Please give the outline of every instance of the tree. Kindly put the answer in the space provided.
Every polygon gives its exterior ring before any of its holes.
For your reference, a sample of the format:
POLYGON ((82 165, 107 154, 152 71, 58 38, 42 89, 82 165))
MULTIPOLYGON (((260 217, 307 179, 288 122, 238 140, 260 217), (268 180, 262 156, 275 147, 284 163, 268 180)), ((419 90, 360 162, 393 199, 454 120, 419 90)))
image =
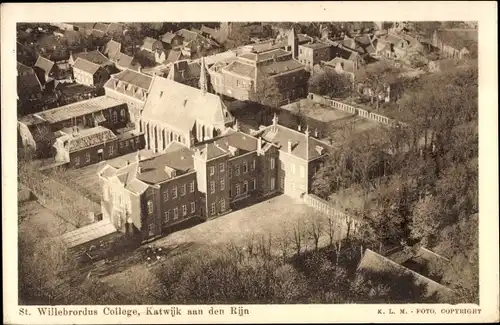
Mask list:
POLYGON ((387 97, 387 87, 392 87, 396 82, 400 81, 400 77, 401 69, 395 67, 385 61, 381 61, 369 65, 362 70, 359 70, 357 78, 361 83, 369 89, 371 102, 373 104, 374 98, 376 102, 376 108, 378 111, 380 99, 387 97))
POLYGON ((251 101, 273 108, 278 108, 282 99, 282 97, 278 81, 275 78, 269 77, 267 78, 261 78, 256 81, 255 89, 252 89, 249 95, 251 101))
POLYGON ((352 80, 345 74, 341 74, 334 72, 330 70, 326 70, 326 71, 313 74, 309 80, 308 84, 309 88, 309 92, 321 95, 325 95, 331 97, 346 97, 351 93, 352 89, 352 80))
POLYGON ((315 251, 318 251, 319 245, 319 240, 323 233, 323 225, 322 220, 318 219, 318 216, 312 216, 312 219, 310 225, 310 230, 309 232, 314 241, 314 245, 315 251))
POLYGON ((412 217, 412 221, 410 225, 411 236, 422 243, 422 245, 427 246, 429 242, 429 238, 432 238, 436 233, 440 226, 442 221, 442 217, 439 212, 440 211, 439 202, 433 197, 427 196, 423 199, 419 200, 413 210, 412 217))

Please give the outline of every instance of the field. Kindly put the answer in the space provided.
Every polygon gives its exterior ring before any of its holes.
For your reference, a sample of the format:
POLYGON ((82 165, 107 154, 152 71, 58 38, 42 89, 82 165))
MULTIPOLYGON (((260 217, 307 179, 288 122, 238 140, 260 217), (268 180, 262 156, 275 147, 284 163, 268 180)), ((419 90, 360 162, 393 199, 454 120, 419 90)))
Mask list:
POLYGON ((45 208, 36 201, 26 201, 18 205, 18 214, 19 220, 22 220, 19 226, 19 233, 26 231, 30 232, 35 231, 39 232, 49 237, 55 237, 61 235, 66 232, 74 230, 75 227, 56 216, 49 210, 45 208))
POLYGON ((134 253, 135 257, 128 255, 126 258, 128 263, 121 259, 116 262, 120 265, 115 267, 116 271, 111 275, 109 271, 100 280, 124 292, 132 292, 137 288, 141 288, 140 284, 148 279, 152 280, 155 269, 161 268, 163 264, 173 263, 177 257, 187 253, 192 253, 209 251, 215 252, 221 249, 226 244, 233 243, 238 246, 243 246, 252 239, 256 242, 263 238, 267 239, 269 235, 273 240, 273 249, 278 253, 279 248, 276 243, 283 235, 291 238, 293 227, 303 221, 303 230, 307 231, 307 225, 314 219, 321 216, 314 209, 283 195, 265 201, 206 222, 184 230, 173 233, 150 244, 154 248, 161 248, 163 253, 161 261, 153 266, 148 266, 145 258, 140 256, 140 250, 134 253))

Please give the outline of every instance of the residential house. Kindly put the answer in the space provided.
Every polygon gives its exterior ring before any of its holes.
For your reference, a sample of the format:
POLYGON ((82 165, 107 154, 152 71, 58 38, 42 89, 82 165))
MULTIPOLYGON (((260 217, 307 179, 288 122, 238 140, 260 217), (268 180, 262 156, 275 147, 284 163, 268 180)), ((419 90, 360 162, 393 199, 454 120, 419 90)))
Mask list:
POLYGON ((278 149, 274 145, 266 143, 250 135, 234 130, 228 129, 227 133, 220 137, 191 148, 176 142, 170 143, 162 154, 143 160, 138 154, 134 161, 124 166, 116 166, 106 165, 98 172, 103 193, 101 204, 104 217, 109 217, 118 229, 125 232, 127 223, 131 224, 131 228, 145 241, 166 234, 172 225, 194 218, 208 219, 230 212, 233 204, 248 198, 262 198, 277 192, 276 182, 278 149))
POLYGON ((377 37, 376 55, 383 56, 388 58, 397 59, 407 58, 412 55, 419 53, 423 50, 423 46, 417 39, 405 34, 400 35, 391 33, 388 33, 377 37))
POLYGON ((106 69, 99 65, 90 61, 85 60, 87 59, 78 58, 73 65, 73 75, 76 83, 92 87, 98 88, 103 86, 105 82, 109 79, 109 73, 106 69))
POLYGON ((220 45, 219 47, 218 43, 211 39, 203 36, 199 33, 185 29, 181 29, 175 33, 182 38, 182 45, 181 50, 183 55, 187 58, 193 59, 197 57, 204 56, 201 54, 213 54, 219 51, 220 45))
POLYGON ((477 29, 441 29, 435 31, 432 37, 432 45, 440 50, 444 58, 453 58, 464 59, 464 58, 477 56, 478 33, 477 29))
POLYGON ((31 147, 36 149, 39 144, 45 145, 46 141, 53 139, 53 133, 64 128, 69 128, 78 125, 85 127, 94 127, 99 125, 107 128, 113 130, 126 127, 129 122, 126 103, 107 96, 100 96, 87 100, 81 101, 21 117, 18 121, 18 127, 23 146, 31 147))
POLYGON ((181 50, 177 49, 172 49, 170 50, 169 50, 166 58, 164 62, 166 64, 172 64, 176 62, 181 60, 185 60, 184 55, 183 55, 181 50))
MULTIPOLYGON (((188 60, 176 61, 178 62, 173 63, 166 78, 189 86, 197 88, 199 87, 199 83, 201 71, 201 64, 197 62, 191 62, 188 60)), ((206 73, 206 69, 204 72, 206 73)))
POLYGON ((198 142, 204 141, 220 135, 230 126, 234 123, 234 118, 229 111, 219 96, 207 92, 206 86, 200 90, 162 77, 154 76, 144 108, 142 112, 140 121, 136 125, 140 132, 145 132, 146 142, 146 147, 156 152, 164 150, 171 141, 177 141, 189 147, 193 147, 198 142))
MULTIPOLYGON (((136 152, 144 148, 144 134, 138 132, 133 128, 118 129, 114 132, 102 126, 87 127, 80 125, 62 129, 56 132, 58 136, 53 145, 56 151, 55 158, 57 162, 62 162, 73 168, 78 168, 97 163, 104 160, 110 159, 133 152, 136 152)), ((119 116, 124 120, 126 116, 119 116)))
POLYGON ((40 80, 44 85, 52 82, 50 81, 67 79, 72 77, 71 68, 67 60, 63 59, 58 61, 52 60, 39 56, 34 66, 35 71, 39 77, 40 80))
POLYGON ((164 44, 170 49, 176 48, 182 46, 183 38, 182 36, 175 33, 169 32, 168 32, 164 34, 161 39, 164 44))
POLYGON ((307 44, 299 45, 298 61, 303 64, 309 69, 312 70, 313 66, 322 62, 320 61, 327 61, 331 60, 332 52, 332 48, 333 48, 332 44, 317 42, 315 43, 311 43, 307 44))
POLYGON ((153 38, 149 37, 146 37, 143 41, 141 48, 142 51, 146 51, 154 55, 151 56, 152 57, 154 56, 154 62, 159 64, 163 63, 166 59, 166 53, 163 46, 162 42, 153 38))
POLYGON ((91 33, 94 37, 101 38, 105 36, 107 34, 110 23, 96 23, 93 27, 92 33, 91 33))
POLYGON ((89 51, 85 50, 83 51, 85 52, 76 53, 70 52, 70 56, 68 62, 71 66, 73 66, 77 59, 80 58, 98 65, 103 66, 101 67, 112 66, 113 62, 109 59, 102 53, 98 50, 89 51))
POLYGON ((140 118, 140 113, 144 106, 152 83, 152 77, 142 73, 140 71, 128 70, 124 70, 116 74, 111 75, 110 79, 104 84, 105 95, 116 99, 127 104, 128 109, 131 122, 136 123, 140 118))
POLYGON ((301 198, 305 193, 309 193, 312 186, 313 176, 318 170, 331 149, 330 145, 311 136, 308 129, 302 132, 288 128, 278 124, 278 119, 276 115, 273 119, 273 124, 260 130, 252 135, 260 138, 269 143, 274 144, 279 147, 279 161, 274 162, 278 171, 277 178, 279 183, 276 185, 281 192, 294 198, 301 198))
POLYGON ((117 69, 121 71, 129 69, 138 71, 142 67, 138 64, 133 56, 130 56, 123 53, 122 52, 119 56, 118 60, 116 61, 115 66, 117 69))
POLYGON ((107 34, 112 36, 117 35, 123 35, 123 30, 124 32, 125 26, 121 23, 113 22, 109 24, 107 30, 107 34))
POLYGON ((209 70, 210 79, 215 92, 221 94, 243 101, 251 100, 255 101, 259 101, 256 92, 260 92, 265 82, 272 80, 277 85, 279 98, 277 98, 277 104, 283 104, 294 101, 307 95, 307 84, 309 73, 305 70, 305 66, 296 60, 292 58, 292 53, 281 49, 277 49, 259 53, 244 53, 231 60, 214 64, 209 70))

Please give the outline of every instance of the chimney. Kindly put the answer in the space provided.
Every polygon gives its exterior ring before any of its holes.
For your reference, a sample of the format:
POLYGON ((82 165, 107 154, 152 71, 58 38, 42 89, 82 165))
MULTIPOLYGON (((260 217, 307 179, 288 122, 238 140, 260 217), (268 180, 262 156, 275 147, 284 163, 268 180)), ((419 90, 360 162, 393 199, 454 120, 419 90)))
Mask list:
POLYGON ((236 119, 234 126, 234 130, 236 131, 240 131, 240 128, 238 120, 236 119))
POLYGON ((309 127, 307 126, 305 131, 305 135, 307 139, 308 138, 310 134, 309 129, 309 127))
POLYGON ((262 138, 260 137, 258 137, 257 142, 257 149, 258 151, 262 150, 262 138))
POLYGON ((291 153, 292 151, 292 141, 290 140, 288 140, 288 153, 291 153))
POLYGON ((272 122, 273 120, 273 124, 274 126, 278 125, 278 118, 275 112, 274 115, 272 122))
POLYGON ((139 164, 137 167, 137 173, 139 176, 142 172, 142 168, 139 164))
POLYGON ((139 73, 142 73, 142 66, 140 65, 138 65, 138 69, 137 67, 139 73))
POLYGON ((299 123, 298 128, 299 133, 301 130, 301 125, 299 123))
POLYGON ((314 133, 314 137, 316 137, 317 139, 318 135, 318 129, 316 128, 314 133))

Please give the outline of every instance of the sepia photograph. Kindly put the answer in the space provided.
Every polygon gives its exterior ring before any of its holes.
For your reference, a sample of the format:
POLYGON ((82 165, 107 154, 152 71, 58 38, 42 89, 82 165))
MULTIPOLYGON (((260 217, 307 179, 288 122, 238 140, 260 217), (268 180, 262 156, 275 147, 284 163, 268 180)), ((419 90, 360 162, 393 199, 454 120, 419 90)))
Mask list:
MULTIPOLYGON (((127 18, 104 21, 85 16, 59 17, 58 21, 35 20, 15 21, 16 83, 7 90, 16 101, 17 121, 5 121, 2 102, 2 129, 8 122, 17 133, 17 158, 11 172, 17 175, 17 214, 7 217, 17 221, 17 236, 8 249, 18 249, 12 276, 18 278, 13 313, 17 316, 169 316, 226 314, 250 317, 252 305, 351 305, 406 304, 407 311, 393 308, 395 314, 481 315, 480 302, 479 149, 480 57, 480 20, 423 19, 370 21, 368 14, 364 20, 294 20, 284 15, 273 20, 212 19, 207 13, 206 19, 152 21, 127 18), (417 304, 436 305, 436 309, 409 309, 417 304)), ((491 265, 497 282, 484 285, 498 309, 498 265, 491 265)), ((498 233, 486 243, 498 251, 498 233)), ((372 314, 393 314, 381 305, 372 314)), ((495 194, 481 191, 481 195, 498 203, 495 194)), ((489 129, 491 140, 497 143, 497 129, 489 129)), ((481 217, 498 219, 498 209, 481 217)), ((494 83, 483 89, 498 89, 494 83)), ((14 196, 7 203, 15 205, 14 196)))

